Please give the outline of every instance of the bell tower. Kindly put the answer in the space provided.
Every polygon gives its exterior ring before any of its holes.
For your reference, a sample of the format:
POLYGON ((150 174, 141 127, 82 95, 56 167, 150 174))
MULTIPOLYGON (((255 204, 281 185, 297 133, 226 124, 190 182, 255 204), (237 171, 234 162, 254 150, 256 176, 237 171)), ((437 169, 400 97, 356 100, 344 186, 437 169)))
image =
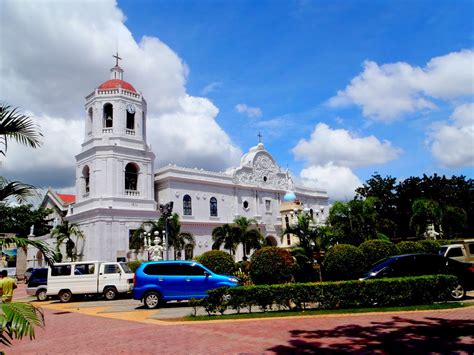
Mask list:
POLYGON ((116 64, 110 70, 110 79, 101 84, 85 98, 85 123, 84 140, 81 146, 81 152, 76 155, 76 202, 73 209, 67 216, 70 221, 79 224, 87 237, 85 246, 91 258, 102 260, 115 260, 117 255, 125 253, 129 250, 128 243, 130 233, 145 220, 157 218, 156 205, 154 198, 153 165, 155 156, 146 140, 146 120, 147 106, 144 97, 129 83, 123 80, 124 71, 119 65, 118 53, 114 56, 116 64), (111 245, 107 246, 92 241, 97 238, 115 239, 116 250, 110 250, 111 245))

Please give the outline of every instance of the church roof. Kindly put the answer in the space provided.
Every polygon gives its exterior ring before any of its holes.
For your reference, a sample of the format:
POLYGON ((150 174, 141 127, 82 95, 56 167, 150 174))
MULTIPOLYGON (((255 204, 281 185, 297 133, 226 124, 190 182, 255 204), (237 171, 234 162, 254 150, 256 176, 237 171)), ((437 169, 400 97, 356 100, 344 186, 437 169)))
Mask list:
POLYGON ((57 194, 58 197, 62 200, 64 204, 69 204, 75 202, 76 197, 74 196, 76 195, 66 194, 57 194))
POLYGON ((137 93, 136 89, 129 83, 123 80, 117 79, 111 79, 99 85, 98 89, 111 89, 120 88, 133 92, 137 93))

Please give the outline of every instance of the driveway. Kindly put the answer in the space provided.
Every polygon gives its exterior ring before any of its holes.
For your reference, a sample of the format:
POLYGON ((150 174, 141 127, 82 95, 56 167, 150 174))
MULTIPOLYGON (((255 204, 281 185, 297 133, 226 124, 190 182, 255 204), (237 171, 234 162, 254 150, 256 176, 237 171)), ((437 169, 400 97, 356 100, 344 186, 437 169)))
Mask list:
POLYGON ((169 318, 189 314, 191 309, 181 304, 157 310, 145 310, 138 301, 129 300, 111 301, 96 301, 62 304, 54 302, 42 303, 46 325, 43 329, 37 328, 36 339, 15 341, 13 347, 5 350, 10 354, 133 354, 237 354, 246 353, 267 354, 319 353, 324 354, 346 352, 394 354, 406 353, 410 354, 445 353, 474 354, 474 307, 449 310, 317 316, 244 320, 193 322, 172 322, 169 318))

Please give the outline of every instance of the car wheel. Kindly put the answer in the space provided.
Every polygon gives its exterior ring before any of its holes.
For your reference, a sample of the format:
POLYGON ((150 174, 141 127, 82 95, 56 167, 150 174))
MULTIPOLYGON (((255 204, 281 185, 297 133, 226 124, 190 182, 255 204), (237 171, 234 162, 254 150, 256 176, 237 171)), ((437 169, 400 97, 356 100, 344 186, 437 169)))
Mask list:
POLYGON ((116 291, 115 287, 107 287, 104 291, 104 296, 106 300, 110 301, 115 299, 117 295, 117 289, 116 291))
POLYGON ((462 284, 458 284, 455 288, 451 290, 450 295, 452 299, 456 300, 460 300, 464 298, 466 294, 466 290, 464 288, 462 284))
POLYGON ((36 296, 37 300, 40 301, 46 301, 48 298, 47 293, 46 295, 47 291, 46 289, 41 289, 37 291, 36 296))
POLYGON ((161 297, 158 293, 154 292, 149 292, 144 298, 144 306, 145 304, 146 308, 151 309, 157 308, 158 306, 161 302, 161 297))
POLYGON ((60 302, 65 303, 69 302, 71 300, 72 296, 72 295, 71 291, 68 290, 64 290, 59 293, 59 298, 60 302))

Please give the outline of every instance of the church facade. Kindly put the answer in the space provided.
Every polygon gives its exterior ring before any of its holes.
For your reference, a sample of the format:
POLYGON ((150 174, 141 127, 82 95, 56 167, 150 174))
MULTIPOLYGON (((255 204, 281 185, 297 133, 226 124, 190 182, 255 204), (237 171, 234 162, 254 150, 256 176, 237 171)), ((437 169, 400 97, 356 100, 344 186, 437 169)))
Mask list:
MULTIPOLYGON (((282 240, 280 236, 289 216, 281 213, 281 205, 291 195, 301 210, 313 214, 322 221, 328 212, 328 197, 325 191, 294 186, 289 172, 280 168, 277 163, 261 142, 244 155, 239 166, 222 173, 169 165, 153 170, 155 156, 147 142, 146 132, 147 118, 147 105, 143 96, 129 83, 123 80, 123 69, 117 63, 110 71, 111 78, 100 85, 85 98, 85 120, 84 141, 76 158, 76 192, 75 201, 67 205, 66 220, 79 226, 86 237, 76 245, 82 260, 131 260, 138 256, 130 250, 131 235, 145 221, 159 219, 158 204, 173 202, 173 212, 179 215, 181 222, 181 230, 192 233, 196 241, 195 248, 188 248, 179 258, 191 258, 211 249, 213 228, 231 222, 239 215, 255 219, 258 223, 257 227, 265 238, 268 245, 287 246, 291 244, 289 239, 282 240)), ((236 261, 242 258, 242 250, 237 250, 236 261)))

